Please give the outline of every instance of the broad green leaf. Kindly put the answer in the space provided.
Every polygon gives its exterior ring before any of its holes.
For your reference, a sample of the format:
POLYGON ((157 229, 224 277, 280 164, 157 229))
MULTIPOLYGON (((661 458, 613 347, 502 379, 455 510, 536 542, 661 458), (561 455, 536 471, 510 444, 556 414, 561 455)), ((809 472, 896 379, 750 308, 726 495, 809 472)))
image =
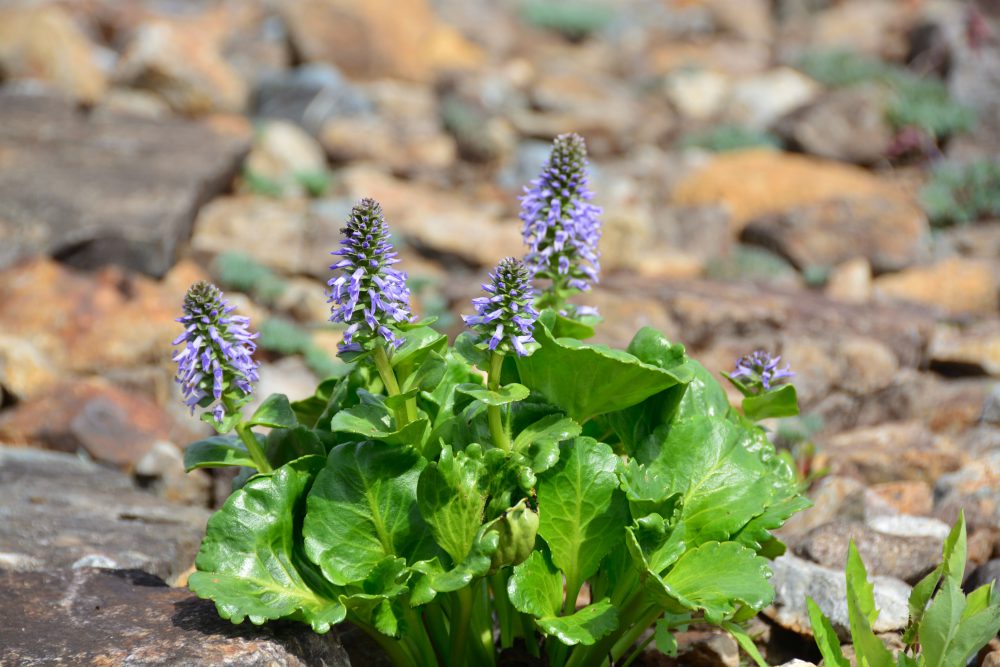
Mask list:
POLYGON ((297 616, 310 623, 315 631, 324 632, 345 618, 346 608, 333 597, 325 595, 307 584, 301 568, 309 566, 295 558, 295 526, 314 475, 323 464, 322 457, 307 457, 281 467, 272 473, 257 475, 229 497, 223 507, 210 520, 196 562, 197 571, 189 578, 189 587, 200 597, 213 600, 222 617, 239 624, 246 618, 258 625, 268 620, 297 616))
POLYGON ((443 569, 438 558, 414 563, 411 569, 416 575, 411 583, 413 591, 411 605, 418 606, 433 600, 437 593, 445 593, 455 591, 470 585, 474 579, 484 576, 490 571, 493 556, 499 547, 500 537, 497 533, 481 527, 474 540, 473 545, 466 558, 450 570, 443 569))
POLYGON ((465 452, 454 453, 448 445, 442 448, 438 461, 429 463, 420 475, 417 487, 417 502, 421 514, 431 530, 438 544, 451 558, 453 564, 461 563, 467 556, 482 524, 487 492, 483 479, 485 471, 481 458, 471 457, 465 452))
POLYGON ((708 622, 718 623, 733 615, 741 603, 758 610, 769 604, 775 593, 768 581, 771 573, 766 561, 758 556, 751 550, 734 543, 708 542, 685 553, 661 580, 668 593, 688 609, 702 609, 708 622))
POLYGON ((537 490, 540 521, 539 533, 550 547, 553 562, 566 574, 568 581, 578 585, 595 573, 601 560, 614 547, 621 544, 628 515, 627 503, 619 487, 617 472, 620 460, 608 446, 585 436, 562 443, 559 463, 540 477, 537 490))
POLYGON ((685 527, 683 522, 671 527, 659 514, 650 514, 636 520, 635 525, 626 528, 626 545, 634 561, 639 568, 647 571, 654 575, 659 575, 678 560, 688 546, 684 543, 685 527))
POLYGON ((406 331, 403 335, 403 344, 393 352, 390 361, 399 381, 404 382, 432 352, 442 353, 447 345, 447 337, 428 326, 420 326, 406 331))
POLYGON ((572 338, 554 338, 545 326, 540 323, 534 328, 534 337, 540 346, 531 355, 515 359, 522 382, 562 409, 573 419, 582 424, 592 417, 632 406, 669 387, 687 381, 689 373, 669 371, 642 362, 632 354, 600 345, 589 345, 572 338))
POLYGON ((794 386, 789 384, 774 390, 757 395, 745 397, 742 402, 743 411, 746 417, 754 422, 769 418, 793 417, 799 414, 796 391, 794 386))
POLYGON ((682 518, 687 528, 687 541, 692 545, 715 540, 729 540, 755 518, 763 514, 771 504, 784 498, 775 495, 785 492, 782 484, 776 484, 774 470, 775 456, 773 448, 755 442, 753 430, 719 417, 697 417, 680 421, 664 431, 659 457, 647 466, 661 477, 667 493, 682 493, 682 518))
MULTIPOLYGON (((560 314, 557 311, 549 309, 549 313, 545 314, 545 321, 550 323, 550 328, 555 338, 568 337, 583 340, 593 337, 595 333, 594 326, 587 322, 570 318, 560 314)), ((600 318, 587 318, 596 324, 600 318)))
POLYGON ((743 628, 732 622, 723 622, 722 627, 728 631, 747 655, 760 667, 769 667, 753 641, 743 628))
POLYGON ((874 592, 874 584, 868 580, 866 569, 852 539, 849 545, 845 574, 848 589, 854 591, 858 602, 858 608, 864 615, 868 624, 873 624, 877 618, 879 613, 875 605, 874 592))
POLYGON ((379 440, 388 444, 419 446, 428 427, 427 419, 416 419, 400 429, 396 428, 395 421, 385 406, 381 405, 362 404, 336 412, 332 419, 331 426, 332 431, 360 435, 367 439, 379 440))
POLYGON ((334 400, 335 395, 342 393, 348 382, 343 379, 351 367, 345 364, 343 368, 344 372, 341 376, 328 378, 320 382, 313 396, 290 403, 298 423, 311 428, 316 426, 321 416, 326 410, 328 405, 334 400))
POLYGON ((287 397, 282 394, 270 394, 246 423, 251 426, 257 425, 274 428, 292 428, 298 425, 297 419, 287 397))
POLYGON ((303 530, 306 555, 319 565, 325 576, 336 584, 343 585, 364 580, 385 556, 400 556, 411 562, 432 555, 431 534, 421 517, 417 507, 416 492, 419 476, 426 462, 415 450, 376 442, 340 444, 331 451, 326 466, 318 475, 309 496, 303 530))
POLYGON ((508 384, 494 391, 473 383, 466 383, 458 386, 457 391, 470 396, 490 406, 501 406, 524 400, 530 395, 529 389, 523 385, 515 383, 508 384))
POLYGON ((843 654, 838 637, 830 621, 811 598, 806 599, 810 622, 815 641, 827 667, 850 667, 850 662, 843 654))
POLYGON ((966 554, 966 540, 964 512, 961 512, 958 520, 949 533, 944 543, 942 560, 937 567, 914 586, 908 601, 909 619, 903 638, 904 643, 911 645, 915 642, 920 623, 929 602, 943 575, 960 585, 964 574, 966 554))
MULTIPOLYGON (((799 495, 791 495, 776 501, 767 507, 763 512, 752 519, 732 538, 736 541, 752 548, 763 556, 763 551, 769 547, 773 550, 776 541, 769 531, 779 529, 790 516, 813 505, 807 497, 799 495)), ((773 557, 780 556, 783 551, 773 557)))
MULTIPOLYGON (((246 448, 237 436, 216 435, 193 443, 184 450, 184 461, 186 472, 198 468, 237 466, 256 467, 246 448)), ((259 443, 263 438, 257 437, 259 443)))
POLYGON ((689 359, 686 365, 692 372, 694 376, 686 385, 686 389, 679 403, 675 419, 680 420, 700 416, 709 416, 724 417, 732 410, 725 390, 715 377, 697 361, 689 359))
POLYGON ((327 450, 316 431, 302 426, 297 426, 289 429, 274 429, 267 435, 265 451, 268 459, 273 466, 278 466, 304 456, 311 455, 327 456, 327 450))
POLYGON ((591 645, 617 628, 617 610, 606 598, 566 616, 558 616, 563 601, 563 589, 562 576, 543 551, 535 551, 525 562, 515 567, 508 584, 508 592, 512 604, 519 611, 536 616, 536 622, 545 633, 555 637, 565 644, 572 645, 580 644, 591 645))
POLYGON ((671 518, 680 506, 681 494, 670 489, 657 469, 639 464, 636 460, 632 459, 628 463, 620 475, 622 489, 625 493, 628 500, 632 518, 639 518, 654 513, 667 519, 671 518))
POLYGON ((949 646, 943 664, 964 664, 1000 632, 1000 605, 994 603, 970 615, 967 606, 958 629, 949 646))
POLYGON ((924 615, 919 628, 919 638, 926 667, 946 667, 966 664, 969 658, 990 641, 1000 629, 1000 604, 989 604, 990 586, 983 587, 972 593, 968 598, 964 597, 957 583, 950 578, 945 580, 924 615))
POLYGON ((523 454, 534 472, 540 474, 555 465, 559 458, 559 446, 561 442, 572 439, 580 435, 582 430, 579 424, 571 419, 560 414, 550 414, 524 428, 513 441, 513 450, 523 454))

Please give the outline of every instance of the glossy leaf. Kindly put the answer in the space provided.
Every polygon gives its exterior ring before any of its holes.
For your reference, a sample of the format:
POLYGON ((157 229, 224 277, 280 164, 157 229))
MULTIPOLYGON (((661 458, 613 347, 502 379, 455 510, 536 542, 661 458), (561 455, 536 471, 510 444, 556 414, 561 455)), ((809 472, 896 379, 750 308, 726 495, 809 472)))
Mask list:
POLYGON ((199 597, 212 599, 222 617, 239 624, 246 618, 257 625, 269 620, 301 615, 318 632, 324 632, 345 618, 346 608, 332 595, 325 595, 308 584, 294 555, 296 550, 295 525, 314 475, 325 461, 320 457, 307 457, 281 467, 272 473, 255 476, 229 497, 223 507, 209 521, 207 532, 196 560, 197 571, 189 578, 189 586, 199 597))
MULTIPOLYGON (((216 435, 191 444, 184 450, 184 463, 186 472, 198 468, 241 466, 257 468, 245 447, 238 437, 229 435, 216 435)), ((262 442, 262 438, 257 437, 258 442, 262 442)))
POLYGON ((534 337, 540 346, 531 355, 515 359, 522 383, 529 386, 581 424, 594 416, 623 409, 636 404, 669 387, 684 382, 689 378, 689 374, 665 370, 645 363, 629 353, 600 345, 589 345, 572 338, 554 338, 545 326, 540 323, 534 329, 534 337))
POLYGON ((458 386, 457 391, 472 397, 490 406, 501 406, 524 400, 529 396, 530 392, 524 385, 513 383, 505 385, 494 391, 473 383, 466 383, 458 386))
POLYGON ((732 616, 740 603, 757 610, 761 609, 772 601, 774 591, 768 582, 771 572, 766 561, 751 550, 734 543, 708 542, 685 553, 662 579, 665 589, 686 608, 703 610, 709 622, 718 622, 732 616))
POLYGON ((779 388, 756 395, 745 397, 742 402, 743 411, 747 418, 756 421, 771 418, 793 417, 799 414, 796 391, 794 385, 784 385, 779 388))
POLYGON ((413 450, 377 442, 341 444, 332 450, 309 495, 303 530, 306 554, 318 565, 329 580, 339 585, 363 581, 386 556, 400 556, 412 562, 433 554, 431 534, 417 508, 416 490, 419 476, 427 462, 413 450))
POLYGON ((850 667, 850 662, 843 654, 837 634, 830 621, 811 598, 807 598, 806 602, 812 631, 818 648, 827 667, 850 667))
POLYGON ((246 423, 251 426, 258 425, 273 428, 292 428, 298 425, 297 419, 287 397, 282 394, 270 394, 246 423))
POLYGON ((359 435, 366 439, 379 440, 389 444, 419 446, 428 427, 428 421, 424 419, 414 420, 402 428, 396 428, 395 421, 388 409, 383 405, 362 404, 336 412, 332 419, 331 426, 332 431, 359 435))
POLYGON ((467 556, 482 524, 487 492, 484 480, 485 468, 481 459, 463 452, 454 452, 446 445, 442 450, 438 461, 429 463, 420 475, 417 487, 417 499, 420 512, 433 534, 437 543, 451 558, 453 563, 461 563, 467 556))
POLYGON ((623 539, 628 512, 625 496, 618 488, 618 458, 607 445, 584 436, 571 441, 564 442, 559 463, 540 477, 538 484, 538 501, 540 521, 539 534, 550 547, 552 560, 566 575, 568 580, 579 584, 595 573, 602 558, 623 539))

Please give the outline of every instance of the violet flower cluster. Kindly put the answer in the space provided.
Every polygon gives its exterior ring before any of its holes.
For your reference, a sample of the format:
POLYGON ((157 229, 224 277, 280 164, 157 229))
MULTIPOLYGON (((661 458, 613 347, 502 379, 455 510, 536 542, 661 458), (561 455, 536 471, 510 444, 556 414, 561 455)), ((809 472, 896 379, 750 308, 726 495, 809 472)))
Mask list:
POLYGON ((182 310, 183 316, 176 320, 185 326, 184 332, 173 341, 173 345, 185 344, 172 358, 178 365, 176 381, 181 385, 186 404, 193 414, 196 407, 210 408, 214 403, 211 413, 216 423, 220 423, 249 400, 258 377, 257 369, 259 364, 251 359, 257 345, 252 341, 259 335, 248 330, 249 321, 247 317, 229 314, 236 308, 223 299, 223 293, 211 283, 200 281, 191 286, 185 298, 182 310))
POLYGON ((736 364, 736 370, 728 376, 748 389, 760 385, 765 391, 784 383, 795 375, 787 364, 783 369, 778 367, 781 357, 772 357, 766 351, 758 350, 739 359, 736 364))
POLYGON ((602 209, 589 203, 593 196, 587 185, 587 154, 584 139, 576 134, 563 134, 555 139, 550 156, 539 177, 532 181, 522 197, 520 218, 523 222, 523 238, 529 249, 524 261, 532 277, 550 279, 555 290, 567 288, 584 291, 597 282, 600 268, 598 245, 601 234, 599 216, 602 209))
POLYGON ((465 324, 480 334, 480 342, 485 342, 490 350, 508 351, 513 350, 520 356, 527 356, 526 343, 534 342, 532 332, 539 313, 532 305, 534 292, 531 283, 528 269, 520 260, 509 257, 502 260, 490 275, 490 282, 481 286, 489 296, 475 298, 472 302, 477 314, 463 316, 465 324))
POLYGON ((389 240, 389 232, 380 205, 373 199, 365 198, 354 207, 342 232, 341 248, 331 253, 342 258, 329 268, 339 273, 328 282, 332 313, 330 320, 348 325, 339 348, 341 352, 358 352, 368 349, 378 336, 395 349, 404 341, 386 325, 411 321, 412 317, 409 304, 410 292, 406 284, 407 275, 391 267, 400 261, 389 240))

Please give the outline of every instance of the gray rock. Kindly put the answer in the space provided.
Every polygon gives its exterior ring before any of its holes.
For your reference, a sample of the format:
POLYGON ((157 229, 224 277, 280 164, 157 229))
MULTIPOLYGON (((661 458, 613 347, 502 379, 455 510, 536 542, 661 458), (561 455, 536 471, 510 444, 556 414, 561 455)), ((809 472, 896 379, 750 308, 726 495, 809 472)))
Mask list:
POLYGON ((870 517, 867 521, 869 527, 881 533, 893 536, 912 537, 923 537, 930 538, 943 544, 951 529, 949 525, 937 519, 932 518, 900 514, 898 515, 883 515, 870 517))
POLYGON ((1000 426, 1000 383, 998 383, 991 391, 985 403, 982 414, 982 421, 985 423, 1000 426))
POLYGON ((0 171, 0 268, 39 254, 51 254, 81 269, 116 263, 160 277, 174 264, 179 244, 189 236, 196 211, 202 203, 229 186, 249 145, 249 136, 224 134, 200 123, 178 119, 152 120, 108 113, 88 117, 62 99, 42 94, 0 91, 0 150, 5 164, 18 166, 0 171))
POLYGON ((262 118, 289 120, 298 124, 314 135, 318 135, 326 121, 338 117, 371 114, 374 110, 374 104, 362 90, 349 82, 335 67, 324 64, 309 64, 290 71, 271 73, 261 78, 254 93, 253 114, 262 118))
MULTIPOLYGON (((828 617, 841 640, 849 640, 849 632, 845 576, 842 569, 834 570, 809 562, 790 554, 786 554, 772 561, 774 575, 771 580, 776 592, 773 605, 764 611, 767 616, 783 627, 799 634, 812 634, 805 598, 812 598, 828 617)), ((873 626, 875 633, 895 632, 903 628, 908 620, 908 601, 910 586, 898 579, 882 576, 868 577, 874 583, 874 594, 876 605, 880 612, 873 626)))
POLYGON ((219 617, 212 602, 198 599, 185 589, 168 588, 161 579, 138 570, 102 570, 85 568, 25 573, 0 571, 0 590, 4 590, 4 603, 0 608, 0 638, 4 663, 28 667, 58 664, 87 664, 145 666, 241 665, 247 667, 304 667, 308 665, 350 667, 349 657, 335 635, 315 635, 306 624, 272 623, 260 628, 247 624, 237 626, 219 617))
POLYGON ((964 511, 969 527, 1000 527, 1000 450, 993 450, 971 461, 959 470, 940 477, 935 484, 934 494, 935 500, 934 515, 947 522, 955 522, 960 511, 964 511))
POLYGON ((209 513, 203 509, 174 504, 135 488, 126 475, 67 454, 0 446, 0 567, 15 570, 37 570, 93 566, 142 569, 164 578, 173 578, 192 566, 209 513))
POLYGON ((860 522, 837 521, 815 528, 798 543, 795 550, 798 555, 825 566, 835 569, 844 567, 850 542, 854 542, 869 574, 891 576, 914 584, 933 569, 940 558, 943 539, 925 536, 904 536, 881 533, 860 522))
POLYGON ((1000 581, 1000 559, 992 559, 981 565, 971 572, 964 582, 963 587, 967 593, 971 592, 980 587, 986 585, 1000 581))

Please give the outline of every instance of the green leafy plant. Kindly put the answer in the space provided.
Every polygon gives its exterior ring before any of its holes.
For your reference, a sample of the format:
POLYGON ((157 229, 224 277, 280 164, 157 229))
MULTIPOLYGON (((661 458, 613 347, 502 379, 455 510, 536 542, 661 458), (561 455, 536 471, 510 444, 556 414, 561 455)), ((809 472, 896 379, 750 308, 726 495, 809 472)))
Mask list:
MULTIPOLYGON (((964 596, 961 586, 966 562, 966 529, 964 516, 960 516, 944 544, 942 562, 912 589, 909 601, 909 621, 901 637, 904 649, 895 656, 873 632, 872 627, 878 615, 873 592, 863 563, 854 544, 850 545, 846 568, 847 596, 850 632, 858 664, 870 667, 954 667, 963 665, 1000 631, 1000 604, 992 582, 964 596)), ((812 629, 825 664, 831 667, 849 667, 851 663, 844 655, 832 624, 812 599, 807 600, 812 629)))
POLYGON ((679 145, 684 148, 699 148, 715 152, 723 152, 758 147, 767 147, 776 148, 780 147, 780 140, 775 136, 767 132, 738 125, 722 125, 703 132, 689 135, 683 138, 679 145))
POLYGON ((575 41, 580 40, 606 27, 614 17, 614 10, 609 4, 592 0, 528 0, 521 5, 521 16, 528 24, 559 33, 568 39, 575 41))
POLYGON ((295 322, 284 318, 274 317, 263 322, 260 328, 259 344, 261 348, 284 356, 301 355, 307 366, 319 377, 328 377, 341 374, 343 364, 337 362, 324 350, 316 346, 309 331, 295 322))
POLYGON ((944 165, 934 170, 930 181, 921 192, 921 202, 932 223, 938 226, 965 224, 989 217, 1000 217, 1000 160, 982 160, 966 165, 944 165))
POLYGON ((225 286, 251 295, 255 298, 270 304, 275 302, 284 292, 287 288, 287 282, 265 266, 244 253, 231 251, 222 253, 215 258, 214 269, 220 283, 225 286))
POLYGON ((409 312, 409 292, 378 203, 362 199, 348 218, 330 285, 333 320, 346 325, 340 356, 350 365, 300 401, 273 394, 247 419, 239 411, 253 389, 252 336, 215 291, 200 286, 186 307, 185 347, 176 356, 185 397, 219 433, 186 448, 186 467, 246 466, 253 471, 211 519, 188 585, 234 623, 288 619, 307 623, 319 633, 341 622, 354 623, 378 642, 396 666, 495 665, 505 651, 521 651, 552 667, 588 667, 633 660, 646 645, 640 638, 652 626, 657 645, 669 651, 673 632, 697 620, 727 628, 759 665, 765 665, 740 625, 773 599, 768 560, 784 550, 771 532, 805 506, 795 475, 754 420, 798 412, 787 370, 764 364, 731 374, 746 392, 742 414, 731 407, 722 386, 679 345, 650 327, 639 329, 625 350, 587 342, 599 320, 596 313, 567 301, 597 281, 598 207, 588 204, 585 149, 579 136, 558 137, 549 163, 522 199, 526 259, 502 259, 464 320, 469 328, 452 341, 409 312))

